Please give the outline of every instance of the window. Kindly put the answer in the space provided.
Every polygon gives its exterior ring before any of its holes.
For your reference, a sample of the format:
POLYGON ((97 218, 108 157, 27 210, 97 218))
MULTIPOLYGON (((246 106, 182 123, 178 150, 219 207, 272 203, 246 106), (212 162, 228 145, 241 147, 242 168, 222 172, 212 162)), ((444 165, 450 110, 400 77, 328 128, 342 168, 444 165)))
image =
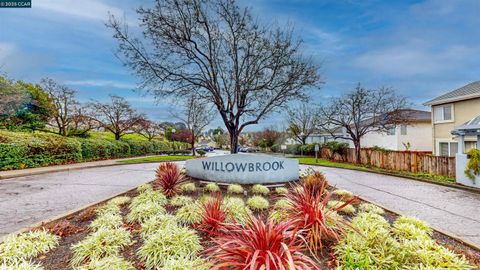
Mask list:
POLYGON ((396 127, 390 127, 392 128, 388 129, 387 134, 388 135, 395 135, 396 131, 396 127))
POLYGON ((407 135, 407 125, 401 125, 401 135, 407 135))
POLYGON ((455 156, 455 155, 458 151, 458 143, 456 142, 440 142, 439 145, 439 153, 437 153, 441 156, 455 156))
POLYGON ((453 108, 452 104, 448 104, 450 105, 445 105, 434 107, 434 121, 436 122, 449 121, 453 120, 453 108))

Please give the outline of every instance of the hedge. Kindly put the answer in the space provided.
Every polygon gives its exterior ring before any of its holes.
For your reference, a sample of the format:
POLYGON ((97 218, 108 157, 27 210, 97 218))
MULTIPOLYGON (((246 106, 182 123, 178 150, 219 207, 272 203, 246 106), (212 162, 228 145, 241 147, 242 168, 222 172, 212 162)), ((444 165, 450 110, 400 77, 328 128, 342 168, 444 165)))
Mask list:
MULTIPOLYGON (((113 158, 118 158, 150 154, 157 154, 172 150, 173 146, 171 142, 128 140, 122 140, 118 141, 105 139, 90 138, 63 137, 58 135, 45 133, 29 133, 0 131, 0 170, 20 169, 59 164, 73 163, 77 162, 113 158)), ((176 142, 175 149, 185 148, 187 145, 176 142)))

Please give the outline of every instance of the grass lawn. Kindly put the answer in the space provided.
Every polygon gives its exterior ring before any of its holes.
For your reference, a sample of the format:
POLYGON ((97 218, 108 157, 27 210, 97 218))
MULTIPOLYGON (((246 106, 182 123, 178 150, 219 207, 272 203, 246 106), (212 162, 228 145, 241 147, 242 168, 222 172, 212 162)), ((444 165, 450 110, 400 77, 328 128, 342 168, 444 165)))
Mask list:
POLYGON ((416 173, 400 171, 387 170, 379 168, 365 166, 352 164, 348 163, 336 162, 324 159, 318 159, 317 163, 314 157, 299 157, 292 157, 298 159, 300 164, 311 165, 315 165, 331 167, 369 171, 392 174, 400 176, 413 177, 436 182, 455 184, 455 179, 450 177, 434 175, 429 174, 425 173, 416 173))
POLYGON ((177 155, 165 156, 161 155, 163 156, 156 156, 140 158, 125 160, 119 161, 117 162, 125 164, 140 163, 148 163, 155 162, 174 161, 181 161, 189 159, 194 158, 193 156, 177 155))

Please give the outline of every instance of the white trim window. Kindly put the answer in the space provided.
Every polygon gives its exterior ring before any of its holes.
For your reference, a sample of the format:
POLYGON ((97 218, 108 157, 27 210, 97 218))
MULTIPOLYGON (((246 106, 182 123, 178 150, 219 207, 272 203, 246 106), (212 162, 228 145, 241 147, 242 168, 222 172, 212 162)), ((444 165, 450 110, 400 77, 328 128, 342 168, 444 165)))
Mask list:
POLYGON ((437 123, 445 122, 449 122, 453 121, 454 117, 453 113, 454 109, 453 108, 453 104, 448 104, 446 105, 436 106, 433 108, 434 114, 434 122, 437 123))
POLYGON ((400 130, 401 135, 407 135, 407 125, 401 125, 400 130))
POLYGON ((458 143, 456 142, 439 142, 438 145, 438 155, 441 156, 448 156, 453 157, 458 151, 458 143))

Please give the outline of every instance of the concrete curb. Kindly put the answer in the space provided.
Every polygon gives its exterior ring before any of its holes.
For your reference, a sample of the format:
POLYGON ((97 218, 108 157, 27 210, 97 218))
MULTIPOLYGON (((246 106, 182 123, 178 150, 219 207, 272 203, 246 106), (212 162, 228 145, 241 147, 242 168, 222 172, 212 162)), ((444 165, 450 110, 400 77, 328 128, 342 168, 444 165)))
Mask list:
MULTIPOLYGON (((480 251, 480 245, 478 245, 474 243, 467 240, 462 239, 458 236, 452 233, 443 230, 435 226, 429 226, 434 230, 451 238, 461 243, 479 251, 480 251)), ((365 198, 361 196, 355 195, 360 199, 372 204, 376 205, 388 211, 396 214, 402 216, 409 216, 391 208, 378 203, 365 198)))
MULTIPOLYGON (((111 195, 95 202, 90 203, 81 207, 71 210, 59 215, 40 221, 29 226, 18 230, 0 237, 0 244, 7 237, 13 235, 19 234, 30 230, 47 224, 61 219, 66 218, 76 213, 86 209, 93 206, 104 203, 115 197, 120 196, 135 190, 139 187, 138 186, 133 188, 126 191, 120 192, 114 195, 111 195)), ((150 183, 151 181, 147 182, 145 183, 150 183)))
POLYGON ((461 185, 457 185, 429 180, 411 176, 401 175, 393 173, 384 172, 373 170, 367 168, 363 169, 347 168, 343 168, 334 166, 322 165, 310 164, 300 163, 300 165, 312 166, 321 167, 333 168, 345 170, 349 170, 363 172, 373 173, 381 175, 386 175, 391 176, 408 179, 436 185, 439 185, 452 188, 468 191, 476 193, 480 193, 480 189, 461 185))

